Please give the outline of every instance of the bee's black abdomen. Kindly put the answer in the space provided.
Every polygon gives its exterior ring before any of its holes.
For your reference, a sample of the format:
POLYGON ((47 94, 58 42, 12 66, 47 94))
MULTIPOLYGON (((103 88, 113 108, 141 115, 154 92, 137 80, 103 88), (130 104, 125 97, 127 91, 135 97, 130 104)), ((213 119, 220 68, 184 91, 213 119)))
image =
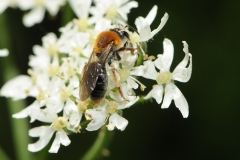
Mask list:
POLYGON ((108 77, 106 72, 106 68, 102 68, 102 72, 99 75, 97 80, 96 85, 94 89, 91 94, 91 99, 95 102, 99 102, 104 96, 107 90, 108 82, 108 77))

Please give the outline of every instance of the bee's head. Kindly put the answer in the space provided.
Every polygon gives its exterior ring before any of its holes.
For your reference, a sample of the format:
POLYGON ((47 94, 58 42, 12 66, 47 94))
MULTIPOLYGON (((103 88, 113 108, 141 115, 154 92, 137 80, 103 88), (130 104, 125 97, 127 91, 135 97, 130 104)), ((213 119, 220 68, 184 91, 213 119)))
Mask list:
POLYGON ((129 39, 129 33, 126 31, 120 28, 114 28, 109 30, 116 32, 122 39, 126 39, 126 37, 128 41, 129 39))

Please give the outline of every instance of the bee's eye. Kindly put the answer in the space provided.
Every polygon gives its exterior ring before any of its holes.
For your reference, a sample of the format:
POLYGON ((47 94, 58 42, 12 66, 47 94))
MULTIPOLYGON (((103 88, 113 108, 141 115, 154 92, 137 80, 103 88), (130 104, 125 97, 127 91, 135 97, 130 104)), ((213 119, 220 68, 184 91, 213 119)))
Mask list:
POLYGON ((128 32, 124 31, 119 28, 113 28, 115 29, 110 29, 110 30, 115 32, 120 36, 122 37, 120 38, 125 38, 125 36, 128 40, 129 39, 129 35, 128 32))
POLYGON ((129 35, 126 31, 122 31, 121 34, 129 39, 129 35))

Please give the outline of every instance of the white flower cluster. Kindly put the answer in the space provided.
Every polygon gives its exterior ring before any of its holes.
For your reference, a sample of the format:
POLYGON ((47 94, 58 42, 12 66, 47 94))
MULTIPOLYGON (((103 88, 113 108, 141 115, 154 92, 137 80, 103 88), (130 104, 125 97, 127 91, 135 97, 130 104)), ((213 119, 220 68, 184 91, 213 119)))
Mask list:
MULTIPOLYGON (((50 33, 42 38, 42 45, 35 45, 33 48, 34 55, 30 55, 28 75, 21 75, 11 80, 4 85, 0 91, 1 96, 9 97, 15 100, 24 99, 29 96, 35 98, 34 102, 23 110, 13 115, 14 118, 21 118, 30 117, 30 122, 39 121, 49 125, 34 128, 29 131, 30 137, 39 137, 38 141, 28 146, 29 151, 36 152, 42 149, 48 144, 54 133, 57 133, 49 152, 53 153, 57 153, 61 144, 65 146, 70 145, 69 133, 78 133, 81 129, 81 122, 87 120, 89 122, 85 130, 92 131, 97 130, 104 125, 110 130, 116 128, 120 130, 124 130, 128 124, 128 121, 122 117, 122 110, 131 106, 136 103, 139 99, 133 90, 139 88, 144 89, 145 86, 136 79, 136 76, 140 76, 157 81, 157 83, 145 98, 152 97, 156 99, 157 103, 161 103, 164 94, 164 99, 162 104, 162 108, 168 108, 172 100, 182 113, 184 118, 188 116, 188 105, 186 100, 174 83, 174 80, 183 82, 187 82, 191 76, 192 66, 192 62, 191 55, 188 51, 188 46, 186 42, 183 42, 184 46, 185 57, 172 73, 169 71, 173 56, 173 46, 170 40, 164 39, 164 53, 159 55, 157 59, 153 61, 149 58, 140 66, 134 66, 139 54, 132 54, 128 51, 123 51, 120 53, 121 61, 115 61, 111 64, 118 73, 123 94, 128 101, 124 100, 117 90, 115 81, 109 65, 106 66, 108 77, 108 88, 104 98, 100 104, 93 104, 90 100, 84 101, 79 101, 79 87, 81 82, 82 72, 83 68, 91 55, 95 39, 100 32, 113 28, 116 23, 126 25, 127 15, 132 8, 136 8, 139 4, 135 1, 121 0, 94 0, 93 2, 89 0, 69 0, 70 5, 78 17, 69 23, 64 27, 60 29, 61 35, 58 39, 54 33, 50 33), (161 71, 156 71, 155 67, 161 71)), ((146 17, 138 17, 135 22, 137 32, 132 32, 126 29, 129 34, 131 42, 134 48, 141 48, 140 43, 148 41, 163 28, 169 16, 166 12, 156 30, 151 30, 150 26, 157 14, 157 6, 154 6, 146 17)), ((31 12, 41 12, 39 7, 33 7, 33 3, 42 2, 49 12, 55 14, 59 7, 66 2, 63 0, 27 0, 29 7, 25 6, 25 9, 33 8, 31 12)), ((31 24, 38 23, 29 19, 26 24, 31 24)), ((6 0, 3 2, 10 4, 13 0, 6 0)), ((15 0, 19 4, 20 0, 15 0)))
POLYGON ((65 5, 66 1, 67 0, 1 0, 0 9, 0 14, 5 11, 8 7, 14 8, 18 8, 24 11, 28 11, 28 13, 24 15, 23 20, 23 22, 26 27, 30 27, 37 23, 41 23, 44 18, 45 12, 47 10, 51 16, 55 16, 58 12, 61 6, 65 5))

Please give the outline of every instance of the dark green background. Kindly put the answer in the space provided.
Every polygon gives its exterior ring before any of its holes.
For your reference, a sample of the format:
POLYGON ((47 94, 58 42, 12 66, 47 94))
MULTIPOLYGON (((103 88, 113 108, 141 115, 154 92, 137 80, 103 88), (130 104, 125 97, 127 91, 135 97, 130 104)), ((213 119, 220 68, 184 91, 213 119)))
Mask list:
MULTIPOLYGON (((139 8, 133 9, 129 16, 129 21, 130 25, 134 26, 134 21, 137 16, 146 16, 154 4, 159 5, 157 17, 152 25, 152 29, 156 28, 165 12, 169 14, 169 19, 163 30, 148 43, 148 49, 149 53, 154 54, 162 53, 162 42, 164 37, 169 38, 173 42, 175 51, 174 58, 171 70, 183 59, 184 55, 181 41, 185 40, 189 45, 189 49, 193 57, 193 75, 188 83, 176 83, 188 101, 190 114, 187 119, 183 119, 178 109, 172 103, 169 109, 160 109, 160 105, 156 105, 156 103, 147 103, 124 110, 124 117, 130 122, 125 131, 115 131, 112 141, 109 147, 111 153, 109 159, 119 160, 126 159, 234 159, 240 159, 240 120, 239 87, 240 43, 240 0, 229 0, 216 1, 204 0, 200 1, 194 0, 175 1, 165 0, 151 0, 148 1, 139 1, 139 8)), ((28 57, 32 52, 32 46, 35 44, 41 44, 41 37, 51 31, 58 33, 57 29, 61 24, 63 12, 55 19, 50 20, 48 15, 44 22, 28 29, 23 26, 21 21, 22 11, 9 9, 5 14, 8 16, 13 48, 15 62, 20 70, 21 74, 26 74, 28 57)), ((44 151, 33 154, 37 156, 44 155, 50 159, 79 159, 89 148, 97 135, 97 132, 86 133, 70 136, 71 144, 67 147, 61 146, 58 154, 48 154, 49 144, 44 151)), ((1 98, 0 116, 0 146, 4 149, 11 159, 17 159, 13 148, 14 142, 12 141, 11 132, 17 132, 11 130, 10 118, 8 108, 4 103, 4 98, 1 98)), ((148 87, 145 94, 152 88, 148 87)), ((5 82, 1 79, 1 85, 5 82)), ((1 65, 0 71, 4 70, 1 65)))

